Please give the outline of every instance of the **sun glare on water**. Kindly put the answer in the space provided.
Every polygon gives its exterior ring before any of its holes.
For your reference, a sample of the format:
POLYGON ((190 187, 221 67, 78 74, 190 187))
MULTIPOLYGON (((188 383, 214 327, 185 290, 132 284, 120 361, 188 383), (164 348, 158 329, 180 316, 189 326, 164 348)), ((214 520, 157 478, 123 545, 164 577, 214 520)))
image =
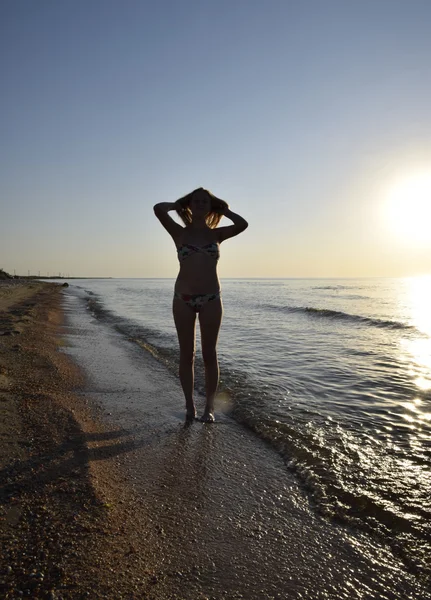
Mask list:
POLYGON ((419 390, 426 391, 431 390, 431 315, 430 311, 431 301, 431 275, 408 278, 405 281, 407 294, 403 300, 408 308, 409 318, 409 324, 416 328, 420 333, 418 336, 406 336, 401 341, 401 345, 403 352, 407 350, 406 356, 409 363, 409 374, 419 390))
POLYGON ((403 179, 390 187, 387 194, 385 216, 387 223, 394 234, 406 243, 417 246, 431 246, 431 171, 410 176, 403 179))

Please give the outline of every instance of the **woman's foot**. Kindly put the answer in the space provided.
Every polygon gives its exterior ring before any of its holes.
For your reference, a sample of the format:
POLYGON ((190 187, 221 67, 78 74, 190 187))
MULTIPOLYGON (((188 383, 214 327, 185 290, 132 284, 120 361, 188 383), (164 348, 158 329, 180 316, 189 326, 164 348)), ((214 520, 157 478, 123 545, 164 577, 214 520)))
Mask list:
POLYGON ((206 423, 213 423, 215 420, 214 413, 208 410, 205 410, 200 420, 201 422, 206 423))
POLYGON ((187 406, 186 407, 186 421, 192 421, 197 418, 196 407, 195 409, 194 403, 193 405, 187 406))

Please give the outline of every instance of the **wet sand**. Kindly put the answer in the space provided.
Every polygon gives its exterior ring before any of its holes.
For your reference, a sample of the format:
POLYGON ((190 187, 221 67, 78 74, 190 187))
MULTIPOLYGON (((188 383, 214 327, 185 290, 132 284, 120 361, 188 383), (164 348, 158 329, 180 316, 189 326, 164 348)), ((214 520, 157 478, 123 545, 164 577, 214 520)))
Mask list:
POLYGON ((50 284, 31 284, 35 287, 20 290, 15 302, 9 290, 3 311, 0 292, 0 352, 0 467, 2 471, 0 502, 2 546, 0 597, 60 598, 176 598, 193 599, 242 598, 282 599, 427 598, 425 587, 390 551, 368 537, 317 516, 305 493, 275 451, 227 416, 220 415, 215 425, 184 424, 182 395, 178 380, 145 351, 93 317, 73 291, 50 284))

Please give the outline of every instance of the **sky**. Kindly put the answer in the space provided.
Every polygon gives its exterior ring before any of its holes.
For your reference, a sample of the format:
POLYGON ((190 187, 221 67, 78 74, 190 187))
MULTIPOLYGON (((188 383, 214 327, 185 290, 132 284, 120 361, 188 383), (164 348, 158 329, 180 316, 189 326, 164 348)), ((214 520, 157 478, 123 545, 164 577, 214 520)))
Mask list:
POLYGON ((221 277, 400 277, 431 273, 431 235, 426 234, 431 217, 431 2, 427 0, 181 0, 37 0, 0 0, 0 268, 21 274, 128 277, 175 277, 179 268, 173 242, 152 213, 155 202, 172 202, 199 186, 208 188, 250 223, 245 233, 222 244, 219 271, 221 277))

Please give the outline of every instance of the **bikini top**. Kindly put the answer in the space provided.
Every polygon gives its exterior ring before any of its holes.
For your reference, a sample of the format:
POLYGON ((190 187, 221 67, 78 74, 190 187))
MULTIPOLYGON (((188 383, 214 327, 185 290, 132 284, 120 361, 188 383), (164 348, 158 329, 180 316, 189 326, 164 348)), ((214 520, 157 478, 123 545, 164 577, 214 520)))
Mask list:
POLYGON ((202 253, 206 254, 218 262, 220 256, 219 247, 217 243, 213 242, 202 246, 196 246, 189 244, 185 244, 181 245, 178 249, 178 258, 180 262, 184 260, 193 254, 198 253, 202 253))

